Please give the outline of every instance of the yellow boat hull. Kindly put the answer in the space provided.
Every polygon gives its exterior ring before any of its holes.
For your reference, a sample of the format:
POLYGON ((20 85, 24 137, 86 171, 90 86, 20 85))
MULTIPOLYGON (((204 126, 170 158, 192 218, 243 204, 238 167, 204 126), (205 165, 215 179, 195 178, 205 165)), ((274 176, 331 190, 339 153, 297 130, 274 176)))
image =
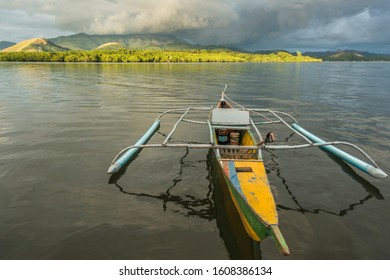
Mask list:
MULTIPOLYGON (((248 235, 255 241, 263 241, 266 237, 271 236, 279 248, 283 255, 289 255, 289 249, 278 227, 278 215, 274 199, 263 162, 260 155, 257 150, 253 150, 239 151, 238 154, 233 151, 221 151, 216 151, 217 159, 222 170, 225 180, 227 183, 232 200, 237 209, 243 224, 248 235)), ((241 145, 246 146, 254 146, 252 134, 248 131, 242 136, 241 145)))

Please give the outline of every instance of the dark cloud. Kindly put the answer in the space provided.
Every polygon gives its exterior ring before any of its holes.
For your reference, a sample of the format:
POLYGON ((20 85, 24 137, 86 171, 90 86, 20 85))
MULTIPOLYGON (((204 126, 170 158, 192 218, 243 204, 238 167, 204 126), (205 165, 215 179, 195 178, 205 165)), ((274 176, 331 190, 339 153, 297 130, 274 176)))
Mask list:
POLYGON ((275 48, 335 48, 339 46, 360 45, 375 47, 390 45, 390 32, 387 28, 390 24, 390 0, 376 0, 372 1, 362 0, 249 0, 135 0, 69 0, 65 1, 51 0, 21 0, 0 4, 0 26, 2 33, 0 40, 10 40, 4 36, 15 32, 28 38, 40 33, 58 31, 58 35, 82 32, 94 34, 171 33, 185 38, 194 43, 232 45, 254 49, 275 48))

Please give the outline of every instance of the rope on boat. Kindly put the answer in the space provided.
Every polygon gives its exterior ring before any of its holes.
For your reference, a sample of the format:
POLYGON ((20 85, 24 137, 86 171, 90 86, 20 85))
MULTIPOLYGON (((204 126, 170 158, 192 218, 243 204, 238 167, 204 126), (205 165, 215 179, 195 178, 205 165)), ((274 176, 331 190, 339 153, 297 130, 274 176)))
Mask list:
POLYGON ((207 122, 209 129, 210 137, 210 141, 211 145, 215 145, 213 134, 213 132, 211 124, 209 120, 207 122))
MULTIPOLYGON (((156 119, 157 120, 166 114, 176 111, 186 111, 176 123, 162 144, 132 145, 121 150, 111 163, 114 163, 123 153, 132 148, 167 147, 177 147, 200 148, 206 148, 221 149, 225 148, 236 149, 257 149, 280 150, 300 149, 302 148, 317 147, 333 145, 345 145, 353 148, 358 151, 376 167, 379 168, 377 163, 363 150, 359 147, 353 144, 346 142, 338 141, 319 143, 314 143, 305 136, 290 126, 279 114, 285 115, 292 119, 295 123, 299 123, 294 117, 287 113, 268 109, 248 109, 234 101, 225 95, 226 87, 223 94, 226 99, 244 110, 251 111, 256 113, 257 111, 268 112, 274 115, 279 121, 273 121, 267 117, 263 116, 265 118, 271 123, 280 122, 286 125, 292 131, 300 136, 308 142, 308 144, 294 145, 281 145, 277 146, 273 145, 260 145, 263 147, 255 146, 243 146, 221 145, 215 145, 214 141, 212 138, 212 127, 209 121, 205 122, 186 119, 183 117, 191 110, 210 110, 214 107, 192 107, 168 110, 160 114, 156 119), (208 124, 210 132, 210 144, 167 144, 168 141, 181 121, 200 124, 208 124)), ((261 142, 263 139, 251 117, 250 119, 251 125, 253 126, 261 142)))
POLYGON ((373 167, 379 168, 379 167, 375 161, 363 150, 359 147, 351 143, 347 142, 337 141, 332 141, 334 142, 314 143, 305 144, 297 145, 265 145, 264 149, 273 150, 282 150, 299 149, 304 148, 317 147, 335 145, 343 145, 351 147, 357 150, 358 151, 367 159, 375 166, 373 167))
POLYGON ((111 164, 114 164, 120 156, 122 156, 125 152, 131 148, 131 146, 127 147, 121 150, 115 157, 112 161, 111 164))
MULTIPOLYGON (((319 143, 315 143, 301 133, 295 129, 284 120, 279 114, 287 116, 292 119, 298 125, 298 121, 291 115, 287 113, 281 111, 277 111, 268 109, 249 109, 244 107, 231 99, 225 95, 225 98, 242 109, 252 112, 262 111, 263 112, 268 112, 272 114, 291 130, 295 133, 303 138, 303 139, 309 143, 307 144, 291 146, 287 145, 277 146, 273 146, 263 145, 265 149, 281 150, 296 149, 312 147, 317 147, 333 145, 344 145, 349 146, 355 149, 361 153, 364 157, 372 163, 374 167, 379 168, 378 164, 363 150, 357 146, 353 144, 346 142, 338 141, 319 143)), ((250 118, 251 123, 254 127, 259 136, 258 130, 254 123, 252 119, 250 118)), ((259 114, 271 122, 272 120, 265 116, 259 114)))
MULTIPOLYGON (((163 112, 159 115, 157 117, 155 120, 157 120, 164 116, 165 115, 172 112, 177 111, 184 111, 188 109, 188 107, 186 108, 177 108, 168 110, 163 112)), ((211 110, 212 106, 208 107, 191 107, 191 110, 207 110, 207 111, 211 110)))
POLYGON ((267 109, 265 109, 274 115, 277 118, 285 125, 291 130, 300 136, 309 143, 313 143, 313 141, 312 141, 301 133, 293 128, 293 127, 286 122, 283 118, 278 115, 278 113, 282 113, 287 115, 291 117, 292 119, 296 121, 295 118, 294 118, 288 114, 283 112, 274 111, 267 109))
POLYGON ((272 110, 268 109, 265 109, 268 111, 273 113, 273 114, 277 113, 275 114, 282 114, 287 116, 292 119, 295 123, 299 124, 297 120, 291 115, 285 112, 272 110))
POLYGON ((204 121, 198 121, 187 119, 182 119, 183 122, 193 123, 198 124, 208 124, 208 122, 204 121))
POLYGON ((129 146, 123 149, 115 158, 112 162, 113 164, 116 160, 116 159, 126 151, 133 148, 158 148, 169 147, 173 148, 178 147, 190 148, 203 149, 210 149, 208 148, 217 149, 226 149, 249 150, 257 150, 261 149, 270 150, 287 150, 302 149, 306 148, 326 146, 333 145, 343 145, 348 146, 354 148, 359 151, 362 155, 372 163, 374 167, 379 168, 378 164, 365 152, 359 147, 353 144, 347 142, 337 141, 320 143, 315 143, 296 145, 277 145, 249 146, 227 145, 216 145, 212 143, 208 144, 193 144, 189 143, 183 144, 177 143, 165 144, 153 144, 135 145, 129 146))
MULTIPOLYGON (((299 132, 293 129, 283 118, 278 115, 280 114, 285 115, 292 119, 294 123, 298 124, 298 121, 291 115, 287 113, 281 111, 277 111, 268 109, 248 109, 229 98, 228 96, 224 95, 225 98, 242 109, 250 112, 255 113, 273 123, 274 121, 262 114, 258 113, 258 111, 266 112, 270 113, 275 116, 278 120, 284 124, 291 130, 300 136, 306 141, 309 143, 314 143, 310 140, 305 136, 299 132)), ((257 130, 257 128, 253 122, 250 118, 251 123, 254 127, 259 136, 258 128, 257 130)), ((262 140, 262 138, 260 134, 260 143, 262 140)))
POLYGON ((257 115, 262 117, 271 122, 272 122, 272 120, 266 116, 250 109, 248 109, 244 107, 238 103, 229 98, 225 93, 224 96, 229 102, 230 102, 234 104, 244 110, 249 111, 256 114, 257 115))
MULTIPOLYGON (((215 143, 213 137, 213 127, 208 119, 207 122, 187 119, 183 118, 192 110, 209 110, 211 115, 212 106, 208 107, 192 107, 168 110, 160 114, 156 119, 157 121, 166 114, 176 111, 184 111, 184 112, 174 126, 162 144, 136 144, 125 148, 120 151, 117 156, 113 159, 112 164, 113 164, 126 152, 130 149, 157 148, 162 147, 179 147, 205 149, 223 149, 246 150, 257 150, 261 154, 261 149, 272 150, 284 150, 299 149, 313 147, 322 147, 336 145, 343 145, 351 147, 360 152, 374 167, 379 169, 382 173, 379 178, 384 178, 388 176, 382 171, 381 171, 378 165, 369 155, 356 145, 346 142, 338 141, 326 142, 318 138, 319 141, 313 140, 308 136, 304 135, 300 130, 293 127, 299 123, 294 117, 287 113, 268 109, 249 109, 242 106, 225 95, 226 87, 222 94, 222 99, 225 98, 243 110, 251 112, 266 119, 267 121, 255 123, 251 117, 249 117, 250 124, 252 125, 260 140, 260 144, 253 146, 220 145, 215 143), (295 133, 302 137, 309 144, 291 145, 266 145, 261 134, 256 125, 257 124, 270 124, 273 123, 282 123, 295 133), (187 143, 183 144, 175 143, 167 143, 181 121, 186 122, 200 124, 208 124, 210 135, 210 143, 203 144, 187 143), (285 115, 295 122, 292 125, 288 124, 280 115, 285 115), (266 116, 257 112, 266 112, 271 114, 279 120, 273 120, 266 116)), ((370 172, 374 177, 379 174, 374 175, 370 172)))
POLYGON ((281 121, 277 120, 273 121, 262 121, 254 122, 254 124, 259 125, 273 124, 277 123, 281 123, 281 121))
POLYGON ((253 126, 258 136, 260 141, 259 142, 259 143, 263 141, 263 138, 261 134, 256 126, 253 121, 252 118, 249 118, 250 121, 252 126, 253 126))
POLYGON ((166 138, 162 144, 165 145, 169 140, 172 135, 176 129, 178 125, 189 111, 191 110, 191 107, 188 107, 188 108, 185 112, 179 119, 174 126, 171 131, 166 138))

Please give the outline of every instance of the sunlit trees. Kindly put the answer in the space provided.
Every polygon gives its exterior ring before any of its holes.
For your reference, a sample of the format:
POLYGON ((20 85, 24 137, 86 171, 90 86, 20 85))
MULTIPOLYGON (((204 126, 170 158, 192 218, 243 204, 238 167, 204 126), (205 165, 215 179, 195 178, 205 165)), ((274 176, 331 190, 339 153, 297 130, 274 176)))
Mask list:
POLYGON ((256 54, 236 52, 224 49, 212 50, 201 50, 197 49, 193 50, 134 50, 122 49, 120 50, 103 50, 81 51, 77 50, 62 52, 0 52, 0 61, 14 61, 37 62, 98 62, 121 63, 135 62, 174 63, 197 62, 306 62, 321 61, 320 59, 304 56, 299 52, 295 56, 286 52, 281 52, 269 54, 256 54))

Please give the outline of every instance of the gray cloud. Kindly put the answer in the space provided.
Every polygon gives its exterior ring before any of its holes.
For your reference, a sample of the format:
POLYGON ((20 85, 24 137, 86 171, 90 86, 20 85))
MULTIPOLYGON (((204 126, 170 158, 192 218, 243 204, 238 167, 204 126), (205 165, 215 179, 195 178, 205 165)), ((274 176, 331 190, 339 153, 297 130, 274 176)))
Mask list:
POLYGON ((7 40, 6 35, 19 30, 19 34, 31 37, 38 33, 53 32, 58 29, 58 35, 82 32, 94 34, 171 33, 184 37, 194 43, 235 45, 254 49, 277 48, 335 48, 339 46, 362 45, 372 48, 390 45, 390 32, 387 28, 390 24, 390 0, 376 0, 372 1, 362 0, 241 0, 125 0, 69 0, 65 1, 51 0, 20 0, 9 3, 0 3, 0 26, 2 33, 0 40, 7 40), (35 30, 35 34, 26 34, 35 30))

